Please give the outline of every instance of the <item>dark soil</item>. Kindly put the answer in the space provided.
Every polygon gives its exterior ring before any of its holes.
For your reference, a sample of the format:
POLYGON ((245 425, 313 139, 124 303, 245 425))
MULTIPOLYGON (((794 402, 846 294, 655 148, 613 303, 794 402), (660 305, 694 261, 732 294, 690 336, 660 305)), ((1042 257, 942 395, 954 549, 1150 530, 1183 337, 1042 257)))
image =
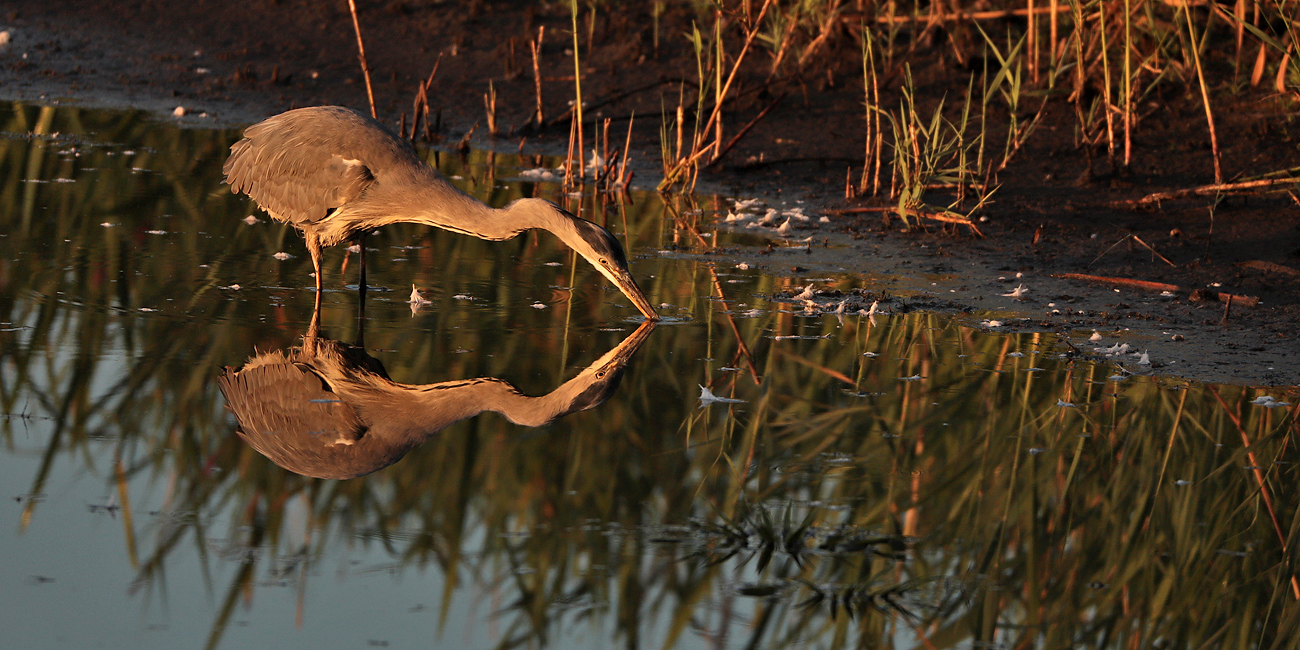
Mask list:
MULTIPOLYGON (((1123 205, 1150 193, 1213 183, 1214 175, 1204 110, 1195 87, 1171 81, 1142 100, 1129 168, 1110 162, 1104 145, 1079 146, 1075 111, 1061 93, 1026 92, 1021 120, 1028 121, 1045 104, 1041 125, 996 179, 1001 185, 975 238, 963 227, 938 224, 904 233, 897 219, 887 225, 879 214, 832 214, 831 223, 797 234, 831 246, 781 250, 758 261, 774 272, 834 269, 912 274, 918 287, 928 288, 972 307, 1015 311, 1027 319, 1018 326, 1088 333, 1133 328, 1129 335, 1167 373, 1205 379, 1277 385, 1300 385, 1300 358, 1295 325, 1300 312, 1300 214, 1292 194, 1184 198, 1141 210, 1123 205), (1174 297, 1052 278, 1059 273, 1083 273, 1167 283, 1181 287, 1174 297), (1215 285, 1217 291, 1261 299, 1254 307, 1196 299, 1191 290, 1215 285), (1023 302, 1001 295, 1022 283, 1031 289, 1023 302)), ((368 103, 346 0, 82 0, 71 2, 8 0, 0 9, 0 30, 10 30, 12 41, 0 49, 0 98, 34 101, 74 100, 88 105, 143 108, 165 114, 182 105, 195 125, 245 124, 296 106, 339 103, 365 111, 368 103)), ((417 85, 438 64, 429 102, 440 119, 435 137, 455 143, 477 122, 475 145, 513 150, 564 151, 570 124, 562 116, 573 93, 572 33, 567 3, 370 1, 357 1, 380 119, 396 124, 410 109, 417 85), (528 127, 536 101, 529 44, 540 26, 547 29, 540 57, 546 119, 563 118, 548 129, 528 127), (499 137, 486 136, 484 98, 490 81, 497 94, 499 137)), ((717 166, 702 176, 702 186, 736 196, 764 196, 770 204, 806 199, 813 211, 882 204, 844 199, 845 173, 860 174, 864 148, 860 50, 847 29, 836 32, 802 69, 789 61, 769 80, 771 55, 756 48, 726 114, 726 132, 733 134, 768 105, 776 105, 717 166)), ((620 142, 634 113, 633 148, 640 184, 652 184, 659 159, 661 110, 693 95, 696 62, 683 35, 694 19, 711 26, 713 17, 669 13, 659 20, 659 44, 646 5, 598 11, 593 26, 583 13, 583 88, 590 134, 597 120, 611 118, 611 139, 620 142)), ((1225 180, 1254 176, 1295 166, 1298 130, 1293 99, 1252 87, 1233 73, 1233 52, 1224 47, 1207 62, 1224 81, 1212 96, 1225 180)), ((960 105, 970 72, 983 66, 942 34, 914 43, 911 64, 921 106, 960 105)), ((1007 114, 993 110, 989 147, 1001 152, 1007 114)), ((900 70, 885 71, 884 104, 897 105, 900 70)), ((927 196, 930 204, 945 205, 944 196, 927 196)))

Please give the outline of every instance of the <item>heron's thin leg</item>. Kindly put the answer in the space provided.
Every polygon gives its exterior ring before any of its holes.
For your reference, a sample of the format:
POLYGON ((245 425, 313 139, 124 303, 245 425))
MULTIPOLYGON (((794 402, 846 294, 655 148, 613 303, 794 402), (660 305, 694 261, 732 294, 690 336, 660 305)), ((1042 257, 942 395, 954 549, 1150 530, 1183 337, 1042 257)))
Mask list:
POLYGON ((305 334, 302 348, 305 353, 309 355, 314 355, 316 350, 316 343, 319 332, 320 302, 318 290, 314 311, 306 334, 305 334))
POLYGON ((316 292, 314 304, 314 309, 316 313, 320 312, 322 304, 323 286, 321 266, 320 259, 321 249, 319 237, 315 232, 305 231, 304 234, 306 246, 311 257, 314 269, 316 285, 316 292))
POLYGON ((367 286, 366 273, 366 258, 365 239, 366 235, 364 232, 356 236, 359 252, 359 287, 362 303, 364 303, 367 286))

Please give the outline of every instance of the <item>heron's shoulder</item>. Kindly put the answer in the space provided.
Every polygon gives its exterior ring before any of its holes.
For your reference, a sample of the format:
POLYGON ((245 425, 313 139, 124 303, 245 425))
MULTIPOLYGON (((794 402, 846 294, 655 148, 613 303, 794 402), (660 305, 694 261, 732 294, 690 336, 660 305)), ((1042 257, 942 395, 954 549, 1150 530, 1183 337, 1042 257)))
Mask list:
POLYGON ((346 107, 336 106, 319 106, 296 109, 274 116, 247 128, 244 133, 245 138, 260 147, 273 149, 281 155, 318 155, 322 152, 365 163, 382 162, 389 158, 410 158, 416 156, 413 146, 380 122, 346 107))

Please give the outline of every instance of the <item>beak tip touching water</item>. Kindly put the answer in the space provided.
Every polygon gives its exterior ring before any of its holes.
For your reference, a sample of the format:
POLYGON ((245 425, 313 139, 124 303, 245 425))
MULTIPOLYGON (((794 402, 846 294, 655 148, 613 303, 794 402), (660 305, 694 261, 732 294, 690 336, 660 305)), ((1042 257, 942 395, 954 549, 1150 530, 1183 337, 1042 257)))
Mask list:
POLYGON ((624 272, 618 274, 614 281, 616 285, 648 321, 658 321, 662 318, 657 314, 649 300, 640 289, 630 273, 624 272))

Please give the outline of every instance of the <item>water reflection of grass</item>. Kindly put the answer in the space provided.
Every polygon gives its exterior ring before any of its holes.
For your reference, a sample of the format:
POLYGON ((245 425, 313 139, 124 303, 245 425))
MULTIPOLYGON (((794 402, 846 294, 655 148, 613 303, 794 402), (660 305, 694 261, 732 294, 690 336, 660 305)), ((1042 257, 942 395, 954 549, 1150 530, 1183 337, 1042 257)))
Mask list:
MULTIPOLYGON (((780 310, 760 298, 788 288, 785 280, 753 275, 726 285, 707 262, 635 261, 654 303, 669 302, 696 322, 661 328, 641 352, 614 400, 540 431, 524 431, 487 416, 455 426, 378 475, 343 483, 309 480, 280 470, 237 442, 211 380, 221 366, 238 363, 253 350, 291 345, 311 313, 303 258, 282 264, 269 255, 299 245, 283 228, 242 224, 249 206, 218 183, 229 132, 165 130, 139 116, 19 107, 4 115, 8 129, 64 135, 0 140, 0 198, 7 250, 0 277, 0 338, 0 411, 52 423, 30 490, 38 494, 53 463, 84 464, 118 486, 139 592, 164 594, 168 564, 196 560, 214 577, 217 563, 235 563, 222 585, 210 645, 217 645, 236 605, 270 579, 305 590, 320 559, 351 544, 384 549, 398 571, 434 566, 444 578, 443 624, 455 599, 495 599, 502 647, 560 642, 574 621, 607 620, 622 643, 672 645, 694 635, 756 646, 859 645, 1098 647, 1270 647, 1286 643, 1297 623, 1292 577, 1294 421, 1288 410, 1251 405, 1254 389, 1137 377, 1115 382, 1111 368, 1063 358, 1070 350, 1049 335, 992 336, 933 313, 837 320, 780 310), (166 508, 156 517, 132 512, 130 483, 139 478, 167 487, 166 508), (746 403, 698 408, 696 383, 746 403), (115 440, 112 456, 94 454, 92 440, 115 440), (796 332, 830 339, 776 339, 796 332), (239 292, 219 287, 251 277, 239 292), (307 535, 288 532, 303 517, 307 535)), ((450 277, 428 314, 395 318, 398 303, 377 298, 366 343, 406 382, 507 375, 532 393, 554 385, 624 334, 598 331, 612 322, 575 265, 545 266, 566 254, 536 237, 502 245, 396 227, 378 244, 417 241, 417 269, 380 261, 375 282, 401 287, 413 272, 450 277), (547 310, 518 309, 536 286, 567 286, 547 310), (451 297, 466 288, 477 298, 467 306, 451 297)), ((669 229, 649 196, 626 209, 587 200, 585 217, 626 225, 633 250, 697 246, 698 214, 674 205, 669 229)), ((473 160, 439 160, 485 199, 500 202, 532 188, 497 182, 473 160)), ((354 298, 329 295, 325 322, 340 336, 354 331, 354 298)), ((0 431, 11 447, 17 418, 6 417, 0 431)), ((41 516, 39 500, 30 500, 25 517, 41 516)))

